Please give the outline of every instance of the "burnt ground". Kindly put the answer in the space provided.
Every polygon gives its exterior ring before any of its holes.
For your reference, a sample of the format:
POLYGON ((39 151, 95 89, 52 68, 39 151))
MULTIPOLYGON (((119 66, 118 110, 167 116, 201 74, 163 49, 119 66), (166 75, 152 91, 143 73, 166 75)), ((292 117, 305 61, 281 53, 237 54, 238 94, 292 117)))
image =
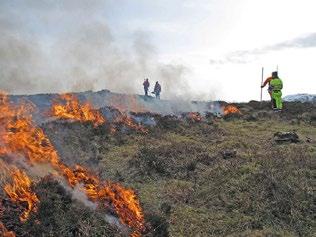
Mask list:
MULTIPOLYGON (((271 111, 269 103, 252 102, 236 105, 242 113, 219 117, 209 116, 200 122, 178 119, 172 116, 155 116, 157 123, 155 127, 150 127, 147 134, 137 131, 124 130, 113 135, 106 126, 94 127, 90 123, 83 124, 56 121, 41 125, 43 129, 57 149, 63 161, 70 166, 78 163, 88 167, 99 175, 102 179, 115 181, 136 190, 144 211, 148 231, 144 236, 315 236, 315 196, 313 192, 315 187, 316 129, 316 104, 300 103, 285 103, 284 112, 278 113, 271 111), (275 132, 296 132, 300 141, 293 143, 289 142, 279 143, 274 140, 275 132)), ((104 220, 99 213, 91 210, 72 198, 59 184, 49 177, 37 182, 34 188, 39 195, 41 202, 38 213, 33 213, 25 224, 18 223, 17 217, 4 210, 6 228, 16 231, 19 236, 120 236, 119 231, 104 220)), ((18 213, 17 207, 4 203, 3 206, 18 213)))

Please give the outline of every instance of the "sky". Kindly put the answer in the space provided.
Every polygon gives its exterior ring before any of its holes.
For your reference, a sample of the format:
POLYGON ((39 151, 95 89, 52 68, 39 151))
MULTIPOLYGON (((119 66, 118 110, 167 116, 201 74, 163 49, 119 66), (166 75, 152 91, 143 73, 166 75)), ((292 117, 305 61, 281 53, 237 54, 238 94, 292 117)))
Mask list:
MULTIPOLYGON (((255 100, 260 100, 261 71, 264 66, 264 78, 270 76, 271 72, 278 68, 280 77, 284 83, 283 95, 302 93, 316 94, 316 71, 314 65, 316 61, 316 2, 312 0, 162 0, 86 0, 1 0, 0 8, 0 89, 15 94, 22 94, 109 89, 113 91, 125 93, 143 93, 142 83, 145 78, 149 78, 152 87, 156 80, 162 83, 162 98, 170 99, 177 98, 204 100, 225 100, 233 102, 255 100)), ((263 99, 269 98, 265 89, 263 99)))

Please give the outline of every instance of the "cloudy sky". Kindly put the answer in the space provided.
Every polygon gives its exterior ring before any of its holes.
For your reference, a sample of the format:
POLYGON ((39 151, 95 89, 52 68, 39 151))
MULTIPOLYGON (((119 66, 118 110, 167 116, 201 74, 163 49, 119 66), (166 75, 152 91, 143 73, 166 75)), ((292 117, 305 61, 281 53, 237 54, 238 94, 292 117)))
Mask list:
MULTIPOLYGON (((280 76, 284 82, 283 95, 298 93, 316 93, 316 16, 315 12, 316 4, 314 0, 161 0, 154 1, 146 0, 36 0, 1 0, 0 7, 0 89, 13 93, 28 93, 97 90, 106 88, 115 91, 129 93, 142 93, 142 81, 147 76, 153 84, 157 80, 161 81, 164 98, 183 97, 191 99, 220 99, 232 101, 246 101, 260 98, 261 68, 265 68, 265 78, 278 66, 280 76)), ((266 92, 263 99, 269 99, 266 92)))

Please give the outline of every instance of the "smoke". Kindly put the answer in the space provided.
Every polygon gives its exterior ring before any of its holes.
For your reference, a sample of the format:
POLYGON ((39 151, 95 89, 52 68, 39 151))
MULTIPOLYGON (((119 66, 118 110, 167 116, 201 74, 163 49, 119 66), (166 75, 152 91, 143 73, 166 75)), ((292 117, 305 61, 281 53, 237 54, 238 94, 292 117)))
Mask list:
POLYGON ((64 185, 65 189, 70 193, 72 194, 72 198, 76 200, 77 200, 82 203, 87 207, 93 210, 96 210, 97 206, 98 205, 89 200, 85 193, 84 193, 83 189, 83 185, 81 184, 78 185, 76 185, 73 189, 68 186, 69 185, 64 185))
POLYGON ((159 63, 155 47, 152 43, 150 34, 139 30, 122 39, 114 37, 110 25, 105 17, 107 11, 108 1, 89 1, 73 0, 63 1, 59 0, 53 1, 48 0, 38 1, 31 0, 23 1, 15 0, 11 1, 0 1, 0 79, 1 89, 12 94, 26 94, 94 90, 107 89, 123 93, 142 93, 142 85, 143 79, 149 77, 152 89, 156 80, 162 85, 162 94, 164 98, 188 97, 189 89, 186 79, 190 70, 184 65, 165 64, 159 63))

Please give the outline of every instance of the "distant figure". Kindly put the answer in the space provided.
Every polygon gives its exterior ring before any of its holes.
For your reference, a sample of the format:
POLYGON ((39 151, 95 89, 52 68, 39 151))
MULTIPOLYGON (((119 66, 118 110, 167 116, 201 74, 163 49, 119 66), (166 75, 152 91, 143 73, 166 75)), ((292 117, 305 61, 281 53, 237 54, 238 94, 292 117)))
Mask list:
POLYGON ((146 79, 145 80, 143 83, 144 88, 145 96, 148 96, 148 91, 150 84, 148 80, 148 78, 146 79))
POLYGON ((153 93, 154 93, 157 99, 160 99, 161 87, 161 86, 158 82, 158 80, 155 85, 153 93))
POLYGON ((282 104, 282 94, 283 84, 282 80, 278 77, 278 72, 276 71, 274 72, 272 72, 272 76, 267 78, 264 83, 261 87, 262 88, 269 84, 268 91, 270 95, 273 109, 278 111, 282 110, 283 105, 282 104))

